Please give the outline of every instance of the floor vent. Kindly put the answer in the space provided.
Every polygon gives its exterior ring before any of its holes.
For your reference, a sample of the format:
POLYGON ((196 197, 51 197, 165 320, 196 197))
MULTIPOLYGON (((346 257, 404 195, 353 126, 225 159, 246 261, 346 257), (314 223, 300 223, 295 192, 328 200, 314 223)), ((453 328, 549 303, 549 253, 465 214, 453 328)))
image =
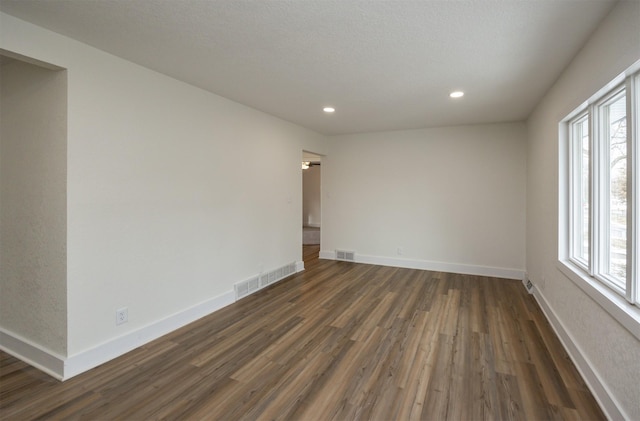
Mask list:
POLYGON ((353 262, 355 261, 355 252, 352 251, 336 250, 336 260, 348 261, 353 262))
POLYGON ((234 286, 236 300, 247 296, 271 284, 275 283, 284 278, 295 273, 296 271, 296 265, 295 262, 267 272, 261 273, 261 274, 244 281, 236 283, 234 286))

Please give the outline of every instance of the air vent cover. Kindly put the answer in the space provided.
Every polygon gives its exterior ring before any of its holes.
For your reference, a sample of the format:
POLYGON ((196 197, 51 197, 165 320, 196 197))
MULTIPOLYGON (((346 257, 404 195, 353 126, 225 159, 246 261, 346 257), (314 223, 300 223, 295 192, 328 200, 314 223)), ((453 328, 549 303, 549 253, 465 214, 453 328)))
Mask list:
POLYGON ((351 251, 340 250, 336 250, 336 260, 348 261, 353 262, 355 261, 355 252, 351 251))
POLYGON ((290 275, 294 274, 296 271, 296 263, 294 262, 261 274, 244 281, 239 282, 234 285, 236 300, 240 299, 253 293, 290 275))
POLYGON ((530 294, 534 292, 533 291, 534 286, 530 280, 528 279, 527 278, 525 285, 525 286, 527 290, 530 294))

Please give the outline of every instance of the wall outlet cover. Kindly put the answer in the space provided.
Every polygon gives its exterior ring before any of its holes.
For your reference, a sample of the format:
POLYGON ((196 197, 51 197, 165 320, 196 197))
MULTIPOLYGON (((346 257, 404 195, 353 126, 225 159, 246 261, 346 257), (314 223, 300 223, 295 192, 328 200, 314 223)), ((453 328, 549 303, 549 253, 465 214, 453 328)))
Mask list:
POLYGON ((116 325, 120 325, 127 322, 128 320, 128 309, 127 307, 116 310, 116 325))

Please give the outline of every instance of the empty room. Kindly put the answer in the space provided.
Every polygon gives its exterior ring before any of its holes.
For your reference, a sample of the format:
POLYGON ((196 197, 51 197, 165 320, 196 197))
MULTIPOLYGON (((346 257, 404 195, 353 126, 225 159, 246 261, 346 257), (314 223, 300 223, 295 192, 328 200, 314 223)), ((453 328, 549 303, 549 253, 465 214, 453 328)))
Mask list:
POLYGON ((640 419, 640 0, 303 0, 0 0, 0 419, 389 420, 640 419))

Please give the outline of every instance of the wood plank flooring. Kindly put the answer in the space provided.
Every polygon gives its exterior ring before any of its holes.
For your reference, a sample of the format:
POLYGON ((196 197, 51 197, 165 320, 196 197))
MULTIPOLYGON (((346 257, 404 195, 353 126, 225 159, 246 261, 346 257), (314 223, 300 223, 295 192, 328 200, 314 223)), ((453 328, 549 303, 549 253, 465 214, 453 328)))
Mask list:
POLYGON ((318 260, 318 246, 307 246, 304 251, 306 270, 115 360, 62 383, 0 351, 0 420, 52 419, 123 420, 164 419, 261 420, 357 420, 601 419, 605 418, 533 299, 528 295, 520 282, 502 279, 318 260))

